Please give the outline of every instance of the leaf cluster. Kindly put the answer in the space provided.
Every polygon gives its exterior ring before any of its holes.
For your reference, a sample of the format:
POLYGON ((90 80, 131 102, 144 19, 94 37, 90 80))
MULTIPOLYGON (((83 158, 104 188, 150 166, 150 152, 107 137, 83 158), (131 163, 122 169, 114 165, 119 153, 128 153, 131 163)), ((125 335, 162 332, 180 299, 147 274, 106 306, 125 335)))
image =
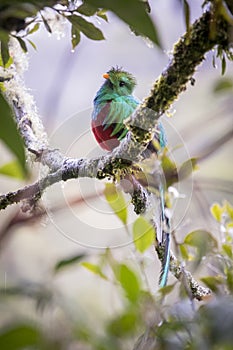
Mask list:
MULTIPOLYGON (((0 39, 2 43, 2 50, 3 64, 6 65, 9 58, 8 46, 9 38, 12 34, 18 40, 23 51, 27 52, 27 45, 25 39, 29 35, 37 31, 42 22, 49 33, 53 32, 49 17, 47 19, 47 14, 46 10, 49 9, 58 14, 71 23, 71 40, 73 49, 80 43, 81 33, 90 39, 95 40, 103 40, 104 36, 101 30, 94 25, 90 20, 98 18, 108 21, 107 11, 111 11, 131 27, 139 34, 149 38, 154 43, 159 46, 160 45, 156 28, 148 13, 148 6, 144 6, 147 4, 139 0, 129 0, 126 2, 122 0, 115 1, 111 0, 107 1, 103 0, 84 0, 81 5, 76 5, 76 2, 68 1, 45 0, 41 1, 36 0, 22 1, 16 1, 4 0, 0 7, 0 39)), ((27 40, 35 49, 35 45, 28 39, 27 40)))
MULTIPOLYGON (((214 273, 210 276, 206 276, 201 279, 212 291, 213 297, 200 305, 194 303, 188 292, 185 280, 181 283, 179 296, 173 296, 173 303, 168 308, 165 302, 165 297, 169 299, 175 290, 177 295, 177 283, 171 284, 155 293, 151 293, 144 281, 145 277, 140 261, 120 261, 114 257, 113 252, 108 249, 93 260, 93 256, 87 256, 84 252, 58 261, 54 267, 55 276, 64 273, 68 268, 85 269, 87 274, 92 273, 99 285, 112 284, 121 301, 122 307, 104 322, 101 334, 88 324, 80 320, 69 324, 69 337, 64 345, 63 341, 48 337, 39 323, 29 324, 27 320, 6 324, 0 331, 0 343, 3 348, 9 340, 9 349, 15 350, 24 347, 36 349, 44 349, 51 348, 56 343, 56 348, 63 349, 70 343, 75 344, 83 349, 107 350, 111 345, 111 349, 118 350, 130 349, 139 350, 161 350, 170 348, 179 349, 205 349, 209 350, 216 349, 230 350, 232 345, 233 309, 233 253, 232 249, 233 207, 228 201, 222 204, 214 203, 210 211, 220 230, 224 224, 224 241, 218 243, 211 233, 199 230, 190 233, 186 236, 182 245, 186 247, 187 253, 181 255, 187 263, 191 257, 199 262, 208 259, 212 265, 214 273), (190 248, 196 250, 196 254, 191 255, 190 248)), ((26 284, 0 290, 1 296, 7 299, 11 298, 31 298, 40 312, 51 309, 56 302, 55 293, 44 286, 26 284)), ((149 223, 139 216, 134 225, 135 234, 146 228, 150 231, 149 223)), ((147 240, 143 240, 135 245, 139 252, 144 250, 147 240)), ((111 190, 111 199, 116 196, 117 190, 107 185, 107 191, 111 190)), ((122 221, 122 212, 119 217, 122 221)))

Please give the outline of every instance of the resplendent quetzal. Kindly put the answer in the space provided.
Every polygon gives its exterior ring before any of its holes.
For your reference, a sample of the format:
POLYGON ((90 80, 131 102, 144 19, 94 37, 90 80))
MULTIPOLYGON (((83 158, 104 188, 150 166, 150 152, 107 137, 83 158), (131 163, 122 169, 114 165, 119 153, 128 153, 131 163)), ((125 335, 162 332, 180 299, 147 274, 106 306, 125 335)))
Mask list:
MULTIPOLYGON (((92 115, 91 127, 95 137, 100 146, 104 149, 110 151, 119 145, 121 140, 125 137, 128 131, 124 123, 127 118, 131 116, 134 111, 140 103, 132 94, 136 84, 134 76, 120 68, 116 67, 117 68, 111 68, 107 73, 103 74, 105 81, 97 93, 94 100, 94 109, 92 115)), ((160 279, 160 286, 163 287, 166 285, 169 268, 170 256, 170 236, 166 229, 163 228, 169 227, 169 221, 165 214, 164 195, 164 191, 162 181, 159 188, 161 207, 160 213, 161 229, 162 234, 160 239, 157 233, 157 239, 159 244, 164 244, 165 250, 160 279)), ((160 145, 162 150, 166 144, 164 130, 160 121, 158 124, 158 134, 155 136, 160 145)), ((147 147, 151 150, 151 144, 147 147)))

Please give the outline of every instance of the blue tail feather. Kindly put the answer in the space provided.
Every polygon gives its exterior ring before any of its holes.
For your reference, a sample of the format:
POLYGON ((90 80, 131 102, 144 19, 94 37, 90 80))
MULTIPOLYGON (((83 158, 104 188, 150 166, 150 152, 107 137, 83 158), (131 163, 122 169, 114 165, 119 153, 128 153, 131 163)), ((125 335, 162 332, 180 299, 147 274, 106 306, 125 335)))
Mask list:
POLYGON ((161 271, 160 276, 159 284, 161 288, 165 287, 167 282, 168 275, 170 262, 170 235, 171 234, 167 233, 165 235, 165 242, 164 259, 163 259, 161 271))
POLYGON ((161 183, 160 190, 161 211, 162 227, 162 232, 163 230, 162 237, 162 242, 161 242, 164 246, 164 256, 162 264, 159 282, 160 288, 165 287, 167 282, 169 269, 170 261, 170 226, 169 219, 166 215, 165 211, 164 192, 163 188, 161 183))

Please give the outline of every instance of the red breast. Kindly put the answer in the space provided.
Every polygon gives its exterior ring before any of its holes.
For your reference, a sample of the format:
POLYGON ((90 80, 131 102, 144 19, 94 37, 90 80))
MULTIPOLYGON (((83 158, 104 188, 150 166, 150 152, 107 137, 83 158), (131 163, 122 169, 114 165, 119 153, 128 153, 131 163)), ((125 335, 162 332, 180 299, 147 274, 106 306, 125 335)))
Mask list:
POLYGON ((111 136, 112 133, 114 128, 110 125, 109 127, 104 130, 104 126, 103 124, 107 114, 109 113, 110 109, 110 102, 108 102, 101 110, 96 119, 91 122, 92 131, 97 141, 102 148, 109 151, 113 150, 114 148, 118 146, 120 142, 119 141, 116 137, 115 135, 111 136))

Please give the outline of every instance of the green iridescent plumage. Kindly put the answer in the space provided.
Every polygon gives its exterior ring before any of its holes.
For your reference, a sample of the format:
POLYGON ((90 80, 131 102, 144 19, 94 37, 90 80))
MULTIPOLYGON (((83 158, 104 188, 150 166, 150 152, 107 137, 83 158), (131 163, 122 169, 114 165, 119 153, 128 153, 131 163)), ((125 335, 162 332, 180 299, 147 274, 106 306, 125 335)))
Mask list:
POLYGON ((94 102, 94 111, 92 115, 92 120, 97 120, 98 122, 98 117, 102 109, 109 103, 109 108, 108 112, 103 120, 100 120, 100 122, 103 126, 102 135, 100 136, 105 136, 104 132, 111 126, 113 126, 110 136, 115 136, 119 140, 123 139, 126 135, 128 130, 125 128, 124 122, 134 111, 139 104, 139 102, 136 98, 132 96, 132 93, 136 84, 135 78, 129 73, 119 68, 113 68, 104 75, 106 80, 97 93, 94 102))

